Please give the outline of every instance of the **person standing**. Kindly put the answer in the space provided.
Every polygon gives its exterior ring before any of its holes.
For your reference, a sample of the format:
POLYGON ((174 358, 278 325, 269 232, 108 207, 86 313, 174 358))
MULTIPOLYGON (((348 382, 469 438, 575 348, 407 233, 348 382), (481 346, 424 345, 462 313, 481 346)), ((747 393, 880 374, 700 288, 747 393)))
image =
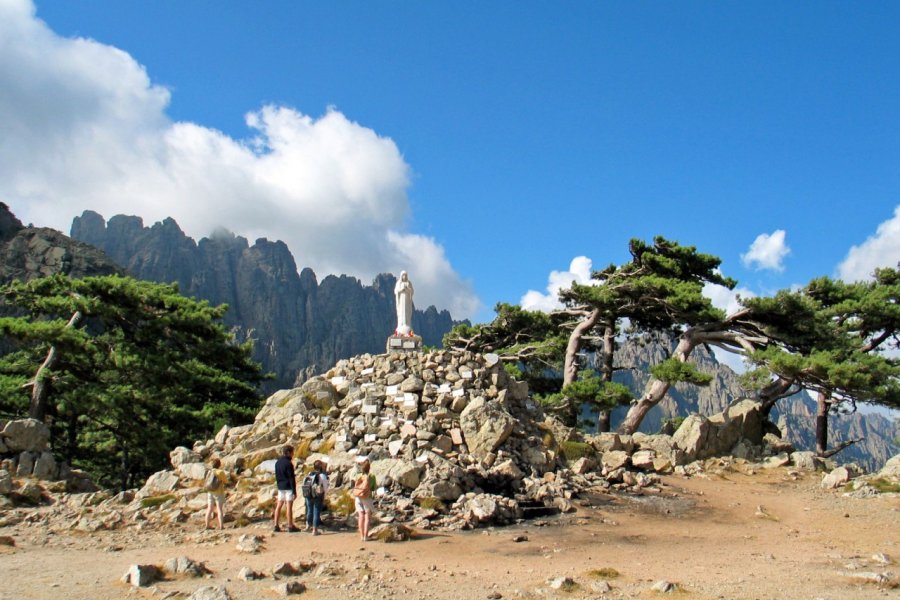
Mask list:
POLYGON ((207 509, 205 517, 205 528, 210 530, 210 522, 214 509, 217 517, 218 527, 221 531, 224 527, 225 482, 228 476, 220 469, 221 463, 220 458, 213 458, 210 464, 212 471, 212 476, 215 480, 215 485, 211 487, 207 487, 207 509))
POLYGON ((370 475, 370 462, 366 459, 359 464, 358 473, 354 480, 354 485, 351 493, 354 497, 358 520, 358 528, 360 535, 361 541, 368 541, 369 531, 372 516, 374 512, 374 506, 373 495, 377 485, 374 475, 370 475))
POLYGON ((292 461, 293 453, 293 446, 287 445, 282 448, 282 456, 275 462, 275 472, 277 491, 274 519, 274 532, 282 531, 279 526, 281 509, 283 505, 286 511, 287 531, 292 532, 300 531, 294 524, 292 506, 297 495, 296 476, 292 461))
POLYGON ((316 460, 313 467, 313 471, 306 479, 307 485, 304 485, 304 495, 306 507, 306 530, 312 529, 313 535, 320 535, 319 529, 321 525, 321 513, 324 506, 325 496, 329 488, 329 483, 324 461, 320 460, 316 460))

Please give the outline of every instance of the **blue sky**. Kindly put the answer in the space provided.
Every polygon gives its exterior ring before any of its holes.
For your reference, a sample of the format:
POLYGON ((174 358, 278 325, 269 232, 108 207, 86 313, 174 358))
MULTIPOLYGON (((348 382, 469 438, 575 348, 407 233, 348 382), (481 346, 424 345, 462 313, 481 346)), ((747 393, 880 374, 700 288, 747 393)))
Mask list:
POLYGON ((900 3, 844 3, 724 2, 404 2, 201 2, 96 0, 84 3, 0 0, 0 196, 22 220, 65 230, 83 209, 140 215, 148 225, 170 215, 197 239, 221 226, 253 240, 263 236, 288 242, 300 267, 357 275, 367 284, 377 272, 407 269, 416 288, 416 304, 449 308, 454 316, 487 321, 497 301, 549 307, 556 285, 610 263, 627 261, 627 240, 661 234, 719 256, 745 294, 764 294, 823 275, 862 278, 875 266, 897 264, 900 254, 900 3))

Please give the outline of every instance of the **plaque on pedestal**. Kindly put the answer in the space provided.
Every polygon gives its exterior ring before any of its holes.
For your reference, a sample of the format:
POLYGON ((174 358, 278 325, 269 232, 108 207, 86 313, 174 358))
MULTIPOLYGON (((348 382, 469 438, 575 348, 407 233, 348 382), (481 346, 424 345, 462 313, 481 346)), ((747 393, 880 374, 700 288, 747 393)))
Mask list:
POLYGON ((387 341, 386 348, 387 353, 400 351, 401 352, 411 352, 420 351, 422 347, 422 340, 421 336, 415 335, 396 335, 396 334, 389 337, 387 341))

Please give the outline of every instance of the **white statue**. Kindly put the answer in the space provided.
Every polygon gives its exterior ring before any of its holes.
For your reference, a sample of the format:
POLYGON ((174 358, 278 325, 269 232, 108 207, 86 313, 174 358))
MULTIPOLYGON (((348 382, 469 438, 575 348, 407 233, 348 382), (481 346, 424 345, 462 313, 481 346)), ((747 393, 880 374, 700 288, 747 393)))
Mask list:
POLYGON ((400 277, 395 286, 395 295, 397 319, 397 327, 395 331, 395 335, 406 336, 414 335, 411 325, 413 310, 413 298, 414 290, 406 271, 402 271, 400 277))

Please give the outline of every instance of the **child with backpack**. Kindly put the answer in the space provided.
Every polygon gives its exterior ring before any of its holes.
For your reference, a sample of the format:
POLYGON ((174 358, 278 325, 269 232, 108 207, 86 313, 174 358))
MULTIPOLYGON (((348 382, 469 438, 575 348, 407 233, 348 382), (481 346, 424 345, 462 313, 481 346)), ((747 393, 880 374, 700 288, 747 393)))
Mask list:
POLYGON ((319 529, 321 525, 321 513, 324 506, 324 501, 329 485, 328 477, 325 471, 325 464, 321 459, 314 462, 313 470, 304 480, 301 487, 305 501, 306 509, 306 530, 312 529, 313 535, 320 535, 319 529))

